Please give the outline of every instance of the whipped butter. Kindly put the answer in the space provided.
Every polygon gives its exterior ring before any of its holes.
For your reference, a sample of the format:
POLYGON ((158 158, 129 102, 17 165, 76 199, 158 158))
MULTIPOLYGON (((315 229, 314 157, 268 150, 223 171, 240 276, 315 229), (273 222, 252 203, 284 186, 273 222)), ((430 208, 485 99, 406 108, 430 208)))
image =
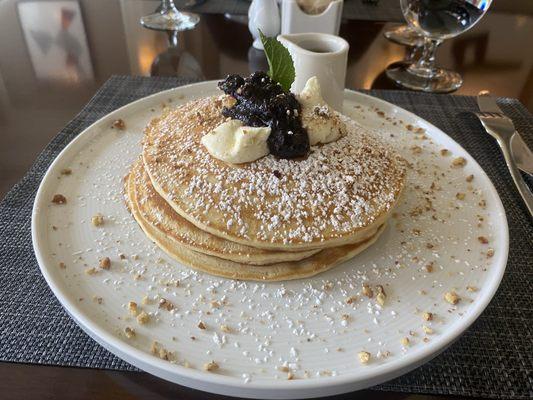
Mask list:
POLYGON ((270 127, 254 127, 244 126, 240 120, 228 120, 219 125, 212 131, 208 133, 201 138, 201 142, 212 156, 223 161, 234 164, 239 164, 254 161, 267 155, 269 152, 267 141, 271 131, 270 127))
POLYGON ((301 105, 301 113, 302 125, 307 131, 309 137, 310 145, 325 144, 337 140, 346 134, 346 124, 340 119, 340 114, 329 106, 322 97, 321 92, 320 85, 317 78, 314 76, 309 78, 303 90, 297 97, 301 105))

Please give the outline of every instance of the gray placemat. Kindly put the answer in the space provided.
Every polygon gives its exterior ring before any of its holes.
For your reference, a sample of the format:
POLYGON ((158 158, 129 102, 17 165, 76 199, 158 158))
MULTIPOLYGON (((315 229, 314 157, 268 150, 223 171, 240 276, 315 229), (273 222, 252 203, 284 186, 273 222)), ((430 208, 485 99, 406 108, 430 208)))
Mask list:
MULTIPOLYGON (((343 18, 347 19, 356 20, 387 21, 404 22, 399 0, 345 0, 343 8, 343 18)), ((198 5, 187 9, 198 13, 213 14, 221 14, 228 13, 234 15, 246 15, 250 4, 249 0, 206 0, 198 5)), ((176 0, 176 6, 180 9, 184 7, 188 0, 176 0)))
MULTIPOLYGON (((436 125, 464 146, 488 173, 497 189, 507 212, 511 240, 508 266, 501 286, 491 304, 477 321, 458 341, 431 362, 404 376, 375 388, 381 390, 420 393, 444 394, 515 399, 528 399, 533 397, 532 307, 533 223, 529 217, 507 172, 498 148, 490 137, 481 131, 478 122, 467 114, 458 118, 459 113, 476 109, 475 99, 471 97, 426 94, 398 91, 371 91, 370 93, 412 111, 436 125)), ((0 204, 0 361, 125 370, 136 370, 132 366, 112 355, 83 333, 64 311, 49 289, 40 273, 33 252, 31 240, 31 211, 35 193, 46 170, 56 155, 78 134, 91 123, 117 108, 141 97, 186 83, 182 80, 170 78, 118 77, 110 78, 84 108, 52 141, 40 155, 25 177, 10 191, 0 204)), ((516 99, 500 99, 499 103, 513 120, 529 144, 533 145, 533 117, 516 99)))

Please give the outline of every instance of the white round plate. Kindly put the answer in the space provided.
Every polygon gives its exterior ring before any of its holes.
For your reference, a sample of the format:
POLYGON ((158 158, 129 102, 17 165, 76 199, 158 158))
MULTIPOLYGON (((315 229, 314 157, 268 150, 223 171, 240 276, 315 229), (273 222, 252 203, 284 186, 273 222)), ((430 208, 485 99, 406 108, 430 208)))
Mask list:
POLYGON ((430 360, 460 336, 483 311, 495 293, 504 272, 508 250, 508 229, 503 206, 487 175, 464 149, 436 127, 408 112, 389 103, 352 91, 346 91, 345 112, 392 144, 411 162, 406 190, 398 210, 379 240, 359 256, 328 272, 312 278, 282 283, 239 282, 197 273, 169 258, 145 237, 123 204, 123 179, 131 163, 139 156, 143 126, 166 105, 173 106, 201 96, 217 93, 215 82, 205 82, 165 91, 131 103, 98 120, 70 143, 53 162, 42 182, 35 201, 32 225, 34 249, 42 272, 53 292, 76 322, 101 345, 128 362, 156 376, 186 386, 215 393, 255 398, 292 398, 324 396, 366 388, 397 377, 430 360), (384 307, 362 293, 362 284, 385 287, 386 299, 384 307), (150 315, 150 322, 141 326, 126 306, 132 300, 150 315), (110 257, 112 268, 89 275, 85 270, 98 266, 99 258, 110 257), (150 351, 153 342, 172 353, 170 362, 162 359, 150 351), (455 306, 444 301, 444 293, 454 291, 462 298, 455 306), (105 217, 104 225, 94 228, 90 218, 99 212, 105 217), (176 305, 171 312, 157 307, 161 297, 176 305), (68 204, 57 205, 50 202, 54 194, 64 194, 68 204), (112 123, 119 118, 125 120, 126 130, 111 129, 112 123), (220 369, 207 373, 202 366, 214 360, 220 369), (372 356, 367 364, 360 363, 359 354, 364 350, 372 356), (465 157, 465 166, 451 166, 455 157, 465 157), (137 333, 129 340, 124 333, 126 326, 137 333), (434 320, 424 321, 423 312, 431 312, 434 320), (73 170, 69 176, 60 173, 65 167, 73 170), (444 147, 450 152, 446 156, 439 153, 444 147), (200 320, 208 329, 198 328, 200 320))

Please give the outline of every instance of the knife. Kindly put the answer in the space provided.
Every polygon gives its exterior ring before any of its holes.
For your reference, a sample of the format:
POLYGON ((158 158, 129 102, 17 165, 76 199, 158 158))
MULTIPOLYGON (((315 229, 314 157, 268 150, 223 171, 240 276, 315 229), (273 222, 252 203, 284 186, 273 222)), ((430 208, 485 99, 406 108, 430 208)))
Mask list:
POLYGON ((528 174, 533 175, 533 153, 526 144, 523 140, 518 132, 515 132, 511 138, 511 153, 519 168, 520 169, 528 174))
MULTIPOLYGON (((518 132, 515 132, 511 138, 511 152, 514 160, 519 169, 528 174, 533 175, 533 153, 523 140, 518 132)), ((480 91, 477 97, 477 101, 480 111, 485 112, 491 112, 498 113, 505 115, 496 102, 495 98, 487 91, 480 91)))

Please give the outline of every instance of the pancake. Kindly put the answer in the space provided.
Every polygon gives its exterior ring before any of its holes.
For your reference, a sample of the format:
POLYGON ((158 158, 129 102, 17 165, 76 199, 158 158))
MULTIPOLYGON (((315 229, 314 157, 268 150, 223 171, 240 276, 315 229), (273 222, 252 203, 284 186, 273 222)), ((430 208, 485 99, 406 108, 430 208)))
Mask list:
POLYGON ((167 112, 159 118, 152 120, 146 128, 142 154, 145 168, 155 189, 175 211, 201 230, 230 241, 258 248, 288 251, 297 251, 335 247, 357 242, 370 235, 387 220, 398 201, 405 181, 405 167, 403 159, 368 132, 347 118, 348 130, 346 136, 326 145, 312 147, 310 155, 305 160, 285 160, 269 155, 251 163, 238 166, 227 164, 211 156, 200 142, 201 137, 224 121, 221 111, 224 105, 232 101, 228 96, 219 96, 195 100, 167 112))
POLYGON ((136 205, 137 212, 146 224, 155 228, 168 239, 169 246, 174 248, 185 247, 190 250, 236 262, 258 265, 301 260, 318 252, 320 250, 310 250, 298 252, 281 252, 255 248, 222 239, 199 229, 175 212, 159 195, 153 188, 140 159, 132 167, 126 181, 126 195, 129 202, 136 205))
POLYGON ((129 204, 130 210, 141 228, 149 238, 171 257, 181 263, 196 270, 220 277, 243 280, 266 281, 276 281, 298 279, 312 276, 328 270, 353 257, 364 250, 375 242, 385 227, 381 226, 373 236, 358 244, 352 244, 324 250, 302 260, 290 262, 285 262, 259 266, 239 263, 204 254, 191 250, 187 247, 178 245, 168 237, 165 231, 160 230, 157 225, 152 225, 145 220, 136 202, 132 200, 129 204))

